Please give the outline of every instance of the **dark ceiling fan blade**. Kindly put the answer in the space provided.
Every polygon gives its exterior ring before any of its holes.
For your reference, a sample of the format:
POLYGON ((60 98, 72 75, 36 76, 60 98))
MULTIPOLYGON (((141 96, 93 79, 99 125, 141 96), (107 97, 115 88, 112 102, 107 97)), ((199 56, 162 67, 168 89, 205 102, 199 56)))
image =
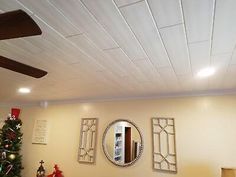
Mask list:
POLYGON ((47 73, 47 72, 40 69, 35 68, 31 66, 27 65, 21 63, 7 58, 2 56, 0 56, 0 67, 11 70, 12 71, 16 72, 29 76, 36 78, 40 78, 48 74, 47 73))
POLYGON ((42 32, 38 25, 36 23, 27 13, 22 10, 18 10, 14 11, 8 12, 1 14, 0 15, 0 40, 15 38, 30 36, 38 35, 42 34, 42 32))

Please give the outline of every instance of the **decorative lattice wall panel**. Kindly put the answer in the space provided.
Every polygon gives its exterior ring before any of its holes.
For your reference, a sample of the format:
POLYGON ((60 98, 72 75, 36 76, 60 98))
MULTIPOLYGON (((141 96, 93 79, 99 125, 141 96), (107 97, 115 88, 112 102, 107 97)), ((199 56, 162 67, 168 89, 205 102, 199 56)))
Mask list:
POLYGON ((78 161, 82 163, 95 163, 96 155, 96 151, 97 133, 98 119, 96 118, 83 118, 81 121, 81 125, 80 140, 79 153, 78 157, 78 161))
POLYGON ((177 165, 176 150, 175 129, 175 123, 173 118, 152 118, 152 124, 153 144, 153 168, 156 170, 170 172, 176 173, 177 171, 177 165))

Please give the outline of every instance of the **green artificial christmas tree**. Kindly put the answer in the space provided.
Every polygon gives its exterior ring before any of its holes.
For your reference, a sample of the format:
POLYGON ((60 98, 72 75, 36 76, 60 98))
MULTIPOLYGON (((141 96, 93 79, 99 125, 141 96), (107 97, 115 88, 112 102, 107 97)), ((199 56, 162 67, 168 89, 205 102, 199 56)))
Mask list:
POLYGON ((8 116, 7 120, 5 120, 5 124, 3 126, 1 130, 0 137, 0 177, 21 177, 22 164, 21 159, 22 161, 22 156, 20 155, 20 151, 22 143, 22 135, 23 135, 20 130, 22 123, 22 122, 19 118, 20 111, 21 110, 13 108, 15 109, 12 109, 12 113, 8 116))

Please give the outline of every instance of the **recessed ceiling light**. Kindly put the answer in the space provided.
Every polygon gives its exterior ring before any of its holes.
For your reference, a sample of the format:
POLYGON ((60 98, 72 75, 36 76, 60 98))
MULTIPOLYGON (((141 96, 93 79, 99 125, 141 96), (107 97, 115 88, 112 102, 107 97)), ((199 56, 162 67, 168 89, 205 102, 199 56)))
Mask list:
POLYGON ((211 67, 207 67, 209 68, 205 68, 199 71, 197 74, 198 77, 207 77, 213 75, 215 73, 215 69, 211 67))
POLYGON ((18 91, 19 93, 26 94, 31 92, 32 91, 28 88, 22 88, 24 87, 18 89, 18 91))

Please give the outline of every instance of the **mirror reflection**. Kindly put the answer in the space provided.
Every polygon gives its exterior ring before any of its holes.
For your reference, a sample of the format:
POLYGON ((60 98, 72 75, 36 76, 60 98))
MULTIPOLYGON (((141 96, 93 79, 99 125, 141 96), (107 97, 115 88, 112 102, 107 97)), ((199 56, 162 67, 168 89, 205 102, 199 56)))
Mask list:
POLYGON ((110 125, 107 129, 104 134, 103 145, 104 151, 109 160, 111 161, 117 165, 124 166, 132 164, 141 155, 142 147, 142 138, 140 133, 137 127, 132 123, 126 120, 119 120, 121 121, 116 121, 111 124, 110 125))

